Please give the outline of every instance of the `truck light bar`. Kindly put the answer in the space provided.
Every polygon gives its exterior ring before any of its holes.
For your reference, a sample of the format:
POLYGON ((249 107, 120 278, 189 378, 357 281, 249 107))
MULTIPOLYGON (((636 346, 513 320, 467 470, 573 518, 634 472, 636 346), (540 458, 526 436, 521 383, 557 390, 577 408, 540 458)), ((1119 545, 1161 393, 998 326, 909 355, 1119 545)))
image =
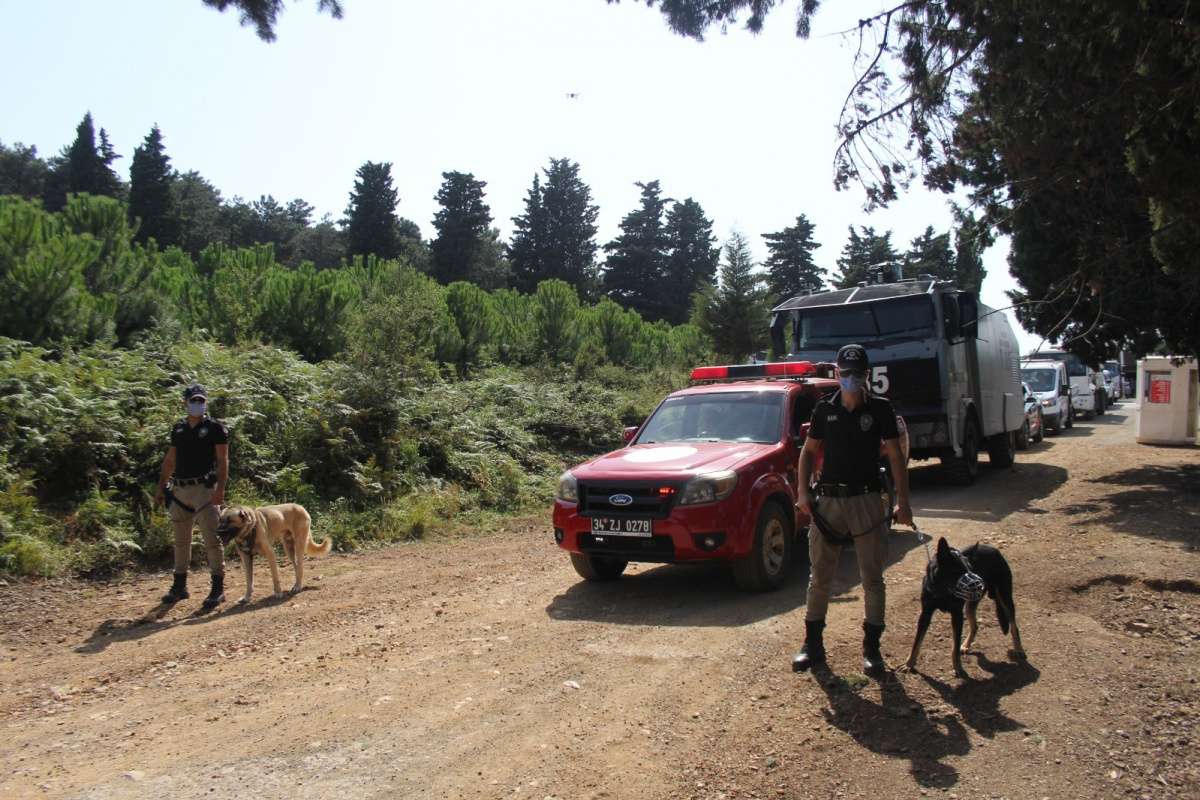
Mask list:
POLYGON ((731 380, 770 377, 799 377, 816 374, 817 368, 810 361, 796 361, 792 362, 771 362, 759 364, 698 367, 692 370, 691 377, 692 381, 707 380, 731 380))

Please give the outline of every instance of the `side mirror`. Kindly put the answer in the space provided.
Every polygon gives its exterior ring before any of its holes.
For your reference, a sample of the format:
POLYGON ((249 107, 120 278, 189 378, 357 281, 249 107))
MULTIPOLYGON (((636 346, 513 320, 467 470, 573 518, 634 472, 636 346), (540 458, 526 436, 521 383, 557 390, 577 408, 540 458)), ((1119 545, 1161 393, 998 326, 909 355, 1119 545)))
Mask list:
POLYGON ((1070 396, 1070 389, 1069 385, 1064 385, 1060 387, 1060 393, 1064 396, 1070 396))
POLYGON ((623 428, 623 441, 627 443, 631 441, 640 429, 640 426, 631 426, 623 428))

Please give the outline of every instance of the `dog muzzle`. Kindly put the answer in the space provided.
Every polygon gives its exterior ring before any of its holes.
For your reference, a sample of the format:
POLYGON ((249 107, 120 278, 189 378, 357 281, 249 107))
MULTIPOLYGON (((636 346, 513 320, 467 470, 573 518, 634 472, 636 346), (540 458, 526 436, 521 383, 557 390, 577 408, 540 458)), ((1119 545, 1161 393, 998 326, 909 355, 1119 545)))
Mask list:
POLYGON ((983 598, 985 591, 985 585, 982 579, 976 574, 971 572, 967 572, 960 577, 952 590, 954 595, 968 602, 978 602, 983 598))

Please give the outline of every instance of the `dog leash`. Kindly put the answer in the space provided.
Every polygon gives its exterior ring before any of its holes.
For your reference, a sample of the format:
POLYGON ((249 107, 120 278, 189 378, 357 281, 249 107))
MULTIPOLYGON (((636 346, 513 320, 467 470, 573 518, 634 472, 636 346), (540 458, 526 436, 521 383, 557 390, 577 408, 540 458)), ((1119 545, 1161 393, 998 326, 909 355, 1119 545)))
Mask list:
POLYGON ((933 562, 933 555, 930 546, 930 542, 933 538, 926 534, 924 534, 913 521, 912 528, 917 537, 918 541, 923 545, 926 553, 928 562, 933 562))

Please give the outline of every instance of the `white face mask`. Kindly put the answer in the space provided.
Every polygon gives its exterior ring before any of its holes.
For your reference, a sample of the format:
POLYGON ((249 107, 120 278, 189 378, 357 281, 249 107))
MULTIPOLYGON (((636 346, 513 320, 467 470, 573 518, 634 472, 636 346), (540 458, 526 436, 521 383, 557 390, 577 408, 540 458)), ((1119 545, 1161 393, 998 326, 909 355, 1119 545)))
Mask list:
POLYGON ((187 407, 188 415, 194 417, 204 416, 206 407, 206 403, 202 401, 187 401, 187 407))

